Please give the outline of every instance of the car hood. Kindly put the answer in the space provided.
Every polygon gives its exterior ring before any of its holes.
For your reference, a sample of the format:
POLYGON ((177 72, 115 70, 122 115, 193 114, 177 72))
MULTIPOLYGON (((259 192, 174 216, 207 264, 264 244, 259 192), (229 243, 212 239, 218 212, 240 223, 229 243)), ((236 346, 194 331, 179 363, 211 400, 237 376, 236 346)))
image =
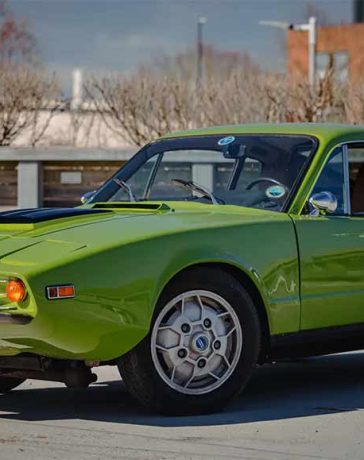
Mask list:
POLYGON ((81 256, 80 251, 87 252, 98 251, 138 241, 175 233, 220 227, 255 223, 259 221, 269 221, 288 217, 283 214, 270 211, 252 209, 235 206, 218 206, 209 204, 176 202, 162 203, 150 202, 146 203, 99 203, 95 206, 86 206, 77 208, 24 210, 0 213, 0 271, 6 270, 6 266, 34 266, 47 263, 66 256, 81 256))

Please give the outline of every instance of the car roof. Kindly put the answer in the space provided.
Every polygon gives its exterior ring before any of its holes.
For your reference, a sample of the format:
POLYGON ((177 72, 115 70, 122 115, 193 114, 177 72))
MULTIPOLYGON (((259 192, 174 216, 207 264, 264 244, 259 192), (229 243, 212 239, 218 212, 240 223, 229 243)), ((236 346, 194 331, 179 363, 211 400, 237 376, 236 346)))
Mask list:
POLYGON ((173 132, 160 138, 165 139, 179 137, 199 136, 208 135, 222 135, 261 134, 291 134, 316 136, 319 139, 328 141, 340 138, 345 138, 351 135, 357 139, 361 138, 364 142, 364 125, 351 125, 328 123, 281 123, 277 124, 271 123, 261 123, 257 124, 227 125, 173 132))

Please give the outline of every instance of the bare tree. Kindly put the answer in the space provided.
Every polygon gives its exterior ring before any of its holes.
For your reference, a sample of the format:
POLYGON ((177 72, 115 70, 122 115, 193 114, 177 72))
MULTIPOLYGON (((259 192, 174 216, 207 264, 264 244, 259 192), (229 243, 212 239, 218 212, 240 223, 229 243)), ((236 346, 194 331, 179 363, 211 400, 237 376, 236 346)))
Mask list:
POLYGON ((285 79, 281 80, 280 84, 275 86, 267 85, 265 91, 269 101, 270 108, 272 115, 269 121, 284 122, 322 122, 329 121, 333 118, 339 117, 338 121, 344 121, 342 110, 342 96, 345 86, 336 82, 334 78, 334 71, 333 67, 329 67, 324 76, 318 83, 314 89, 306 82, 294 83, 285 79))
POLYGON ((343 110, 343 118, 348 122, 352 124, 364 124, 364 82, 359 82, 354 85, 352 84, 347 86, 341 95, 341 98, 343 110))
POLYGON ((120 75, 107 76, 102 78, 93 78, 87 83, 86 92, 105 124, 127 142, 139 145, 143 144, 170 131, 213 125, 265 122, 321 122, 332 121, 339 122, 364 123, 364 86, 353 86, 335 81, 333 60, 330 62, 324 76, 318 82, 314 89, 305 81, 295 84, 283 75, 264 72, 253 66, 240 66, 228 72, 212 72, 202 85, 197 88, 193 76, 189 78, 180 77, 185 73, 178 70, 163 77, 153 66, 149 71, 145 69, 127 78, 120 75))
POLYGON ((29 63, 33 61, 36 55, 36 41, 33 35, 30 31, 25 20, 17 20, 10 9, 6 0, 0 0, 0 65, 8 64, 15 61, 27 62, 29 63))
POLYGON ((45 134, 56 111, 60 106, 58 90, 54 77, 48 77, 40 68, 37 58, 35 37, 29 29, 25 20, 16 18, 11 11, 7 0, 0 0, 0 146, 9 145, 25 133, 31 145, 36 145, 45 134))
POLYGON ((226 124, 253 123, 270 121, 271 117, 270 108, 271 110, 270 102, 266 92, 266 87, 273 88, 280 84, 282 77, 278 75, 252 71, 238 70, 231 74, 229 78, 223 79, 211 79, 208 83, 202 90, 202 103, 199 108, 202 114, 203 124, 211 124, 215 125, 226 124))
MULTIPOLYGON (((208 44, 205 44, 203 48, 203 57, 206 80, 219 78, 222 79, 228 78, 234 73, 243 71, 249 73, 259 73, 262 69, 247 52, 243 53, 236 51, 222 50, 208 44)), ((189 49, 174 55, 162 55, 152 60, 146 68, 148 72, 152 71, 164 76, 181 78, 193 81, 196 77, 196 72, 197 54, 195 49, 189 49)))
POLYGON ((140 145, 173 130, 180 130, 217 123, 252 120, 257 121, 261 113, 261 106, 254 101, 260 99, 259 92, 254 92, 254 80, 262 73, 259 68, 248 55, 217 50, 207 45, 205 51, 206 81, 202 87, 196 88, 195 69, 195 54, 191 51, 174 56, 164 56, 155 61, 148 67, 143 68, 129 78, 118 74, 101 77, 91 77, 85 87, 85 94, 92 102, 98 113, 109 128, 126 142, 140 145))
POLYGON ((276 121, 284 116, 276 111, 280 105, 276 99, 281 90, 283 100, 285 96, 285 79, 279 75, 264 73, 252 67, 240 67, 227 74, 212 75, 203 85, 197 88, 194 79, 181 78, 178 74, 162 77, 157 73, 142 71, 128 78, 118 75, 91 79, 86 86, 86 93, 107 126, 127 142, 139 145, 143 144, 170 131, 182 130, 210 125, 249 123, 264 121, 276 121))
POLYGON ((31 141, 34 146, 43 135, 49 124, 50 120, 58 106, 57 98, 58 94, 58 89, 54 79, 48 77, 41 72, 37 72, 28 66, 14 64, 12 65, 0 66, 0 146, 6 146, 11 144, 22 134, 28 130, 31 130, 31 141), (40 121, 40 114, 43 110, 46 115, 40 121))
POLYGON ((127 142, 140 145, 145 143, 172 130, 188 128, 192 126, 196 109, 195 98, 193 94, 194 89, 190 83, 178 78, 167 77, 163 78, 140 71, 138 74, 129 78, 117 75, 100 78, 92 77, 85 86, 86 95, 91 99, 97 111, 109 128, 127 142))

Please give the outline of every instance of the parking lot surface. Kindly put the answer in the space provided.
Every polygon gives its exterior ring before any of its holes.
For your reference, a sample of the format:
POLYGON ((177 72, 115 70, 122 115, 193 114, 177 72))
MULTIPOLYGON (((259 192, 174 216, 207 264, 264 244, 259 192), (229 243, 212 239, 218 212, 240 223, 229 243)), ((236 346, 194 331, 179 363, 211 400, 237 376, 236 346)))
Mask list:
POLYGON ((0 460, 37 459, 197 459, 302 460, 333 459, 364 460, 364 353, 360 352, 310 359, 305 359, 265 366, 258 369, 245 392, 223 412, 207 416, 187 417, 164 417, 147 413, 132 400, 121 383, 116 367, 98 368, 99 381, 86 390, 69 390, 61 384, 50 382, 28 381, 9 394, 0 396, 0 460))

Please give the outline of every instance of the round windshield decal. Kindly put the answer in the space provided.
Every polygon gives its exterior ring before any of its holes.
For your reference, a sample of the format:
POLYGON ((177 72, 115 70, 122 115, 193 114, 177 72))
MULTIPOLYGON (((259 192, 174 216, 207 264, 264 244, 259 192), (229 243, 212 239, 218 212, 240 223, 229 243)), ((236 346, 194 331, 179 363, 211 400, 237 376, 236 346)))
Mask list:
POLYGON ((235 137, 233 136, 229 136, 224 138, 223 138, 218 141, 218 145, 221 146, 225 146, 230 144, 234 142, 235 141, 235 137))
POLYGON ((286 189, 282 186, 278 185, 273 185, 266 189, 265 193, 268 198, 278 199, 283 197, 286 193, 286 189))

